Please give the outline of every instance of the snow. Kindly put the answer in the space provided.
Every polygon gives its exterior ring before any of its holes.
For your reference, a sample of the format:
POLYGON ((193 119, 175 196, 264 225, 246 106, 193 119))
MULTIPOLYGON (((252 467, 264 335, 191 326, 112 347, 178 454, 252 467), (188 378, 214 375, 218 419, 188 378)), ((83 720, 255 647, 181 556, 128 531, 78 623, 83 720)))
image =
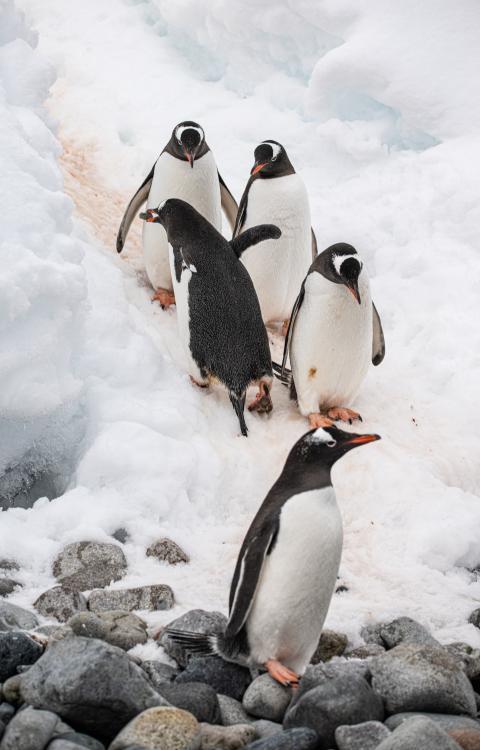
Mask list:
MULTIPOLYGON (((326 624, 358 640, 359 627, 367 622, 408 614, 429 626, 442 641, 465 640, 480 646, 480 635, 466 620, 480 598, 480 584, 469 570, 480 565, 480 501, 478 410, 479 351, 478 300, 479 155, 478 29, 480 14, 473 0, 412 2, 255 2, 206 0, 128 2, 108 0, 70 5, 57 0, 16 0, 27 21, 8 2, 2 8, 0 63, 1 146, 6 165, 0 183, 5 211, 1 237, 6 261, 0 292, 2 354, 0 359, 1 471, 28 458, 32 466, 60 467, 68 490, 51 501, 39 499, 32 509, 14 508, 1 515, 0 556, 18 559, 25 588, 10 598, 25 607, 54 582, 50 563, 66 543, 83 539, 109 541, 116 528, 127 528, 128 576, 113 587, 159 583, 171 584, 178 602, 174 610, 146 615, 153 627, 195 606, 226 611, 229 584, 241 540, 260 502, 279 473, 292 444, 308 427, 279 383, 275 383, 271 418, 248 415, 249 438, 238 437, 236 419, 224 392, 194 390, 186 376, 174 311, 163 312, 152 303, 139 249, 140 222, 136 222, 120 259, 115 252, 115 235, 127 201, 145 177, 176 123, 189 118, 201 123, 227 185, 239 199, 253 162, 253 148, 267 137, 281 142, 308 186, 319 249, 340 241, 355 245, 370 272, 373 296, 384 325, 387 349, 385 363, 370 370, 355 406, 364 416, 363 431, 379 433, 383 440, 351 452, 334 468, 334 480, 346 530, 341 575, 349 590, 334 597, 326 624), (144 555, 147 545, 166 534, 190 554, 191 564, 170 567, 144 555)), ((278 356, 281 337, 270 334, 278 356)))

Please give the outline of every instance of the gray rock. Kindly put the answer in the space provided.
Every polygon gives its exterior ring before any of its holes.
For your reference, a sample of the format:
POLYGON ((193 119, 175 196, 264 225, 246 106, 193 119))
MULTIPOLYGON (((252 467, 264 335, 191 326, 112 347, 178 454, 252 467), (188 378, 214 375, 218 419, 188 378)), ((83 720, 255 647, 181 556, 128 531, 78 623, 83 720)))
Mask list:
POLYGON ((21 665, 31 665, 42 655, 43 649, 39 644, 22 631, 9 631, 5 632, 0 632, 0 683, 17 673, 17 668, 21 665))
POLYGON ((137 645, 146 643, 148 639, 147 634, 147 624, 135 614, 119 610, 114 610, 96 614, 92 612, 84 612, 76 614, 68 621, 68 625, 76 635, 82 635, 86 637, 98 638, 127 651, 137 645))
POLYGON ((200 722, 206 722, 210 724, 220 723, 220 709, 219 704, 215 690, 207 684, 191 682, 191 683, 180 684, 176 683, 170 684, 164 683, 157 690, 167 702, 173 706, 189 711, 200 722))
POLYGON ((6 702, 2 702, 0 705, 0 721, 2 721, 4 725, 8 724, 11 719, 14 715, 16 710, 14 706, 6 702))
MULTIPOLYGON (((63 738, 58 738, 51 741, 48 746, 47 750, 84 750, 84 746, 70 740, 62 739, 63 738)), ((101 747, 104 748, 103 744, 101 747)))
POLYGON ((250 720, 241 702, 222 694, 218 694, 217 697, 219 703, 220 713, 220 721, 223 726, 230 726, 238 724, 247 724, 250 720))
POLYGON ((377 750, 412 750, 413 748, 421 750, 459 750, 459 745, 453 740, 439 726, 429 719, 424 717, 417 717, 403 722, 389 737, 384 740, 377 746, 377 750))
POLYGON ((1 559, 0 562, 0 570, 3 571, 17 571, 21 570, 19 565, 16 561, 12 560, 5 559, 1 559))
POLYGON ((112 538, 121 543, 121 544, 125 544, 129 538, 129 534, 127 530, 125 528, 121 527, 119 529, 115 530, 112 534, 112 538))
POLYGON ((345 634, 336 632, 331 630, 324 629, 321 634, 318 645, 311 659, 311 663, 315 664, 328 661, 335 656, 340 656, 344 653, 348 643, 348 639, 345 634))
POLYGON ((34 633, 42 636, 46 636, 48 640, 49 639, 59 634, 64 634, 66 626, 57 624, 50 624, 48 625, 42 625, 36 628, 35 629, 34 633))
POLYGON ((82 541, 67 545, 57 557, 53 565, 53 573, 61 585, 75 591, 83 591, 109 585, 112 581, 116 581, 123 577, 127 569, 127 561, 121 548, 115 544, 82 541))
POLYGON ((206 657, 192 657, 189 662, 185 670, 177 677, 175 684, 179 684, 189 682, 203 682, 212 686, 216 693, 220 693, 241 700, 247 688, 251 681, 251 676, 249 670, 243 667, 233 663, 225 661, 217 656, 208 656, 206 657))
POLYGON ((292 690, 281 685, 273 679, 269 674, 265 673, 257 677, 248 687, 243 697, 243 706, 246 711, 253 716, 277 722, 282 722, 286 711, 292 696, 292 690))
POLYGON ((463 664, 466 674, 471 681, 477 681, 480 677, 480 649, 474 649, 465 643, 454 643, 446 645, 445 647, 452 656, 463 664))
POLYGON ((334 746, 334 733, 338 726, 357 724, 369 721, 382 721, 384 717, 384 711, 382 701, 376 694, 364 678, 352 674, 334 677, 303 694, 293 706, 287 710, 284 722, 284 728, 307 727, 317 732, 322 741, 322 748, 328 748, 334 746))
POLYGON ((440 646, 439 642, 434 638, 424 626, 409 617, 401 617, 389 623, 380 626, 380 635, 386 648, 390 649, 402 643, 407 643, 432 646, 440 646))
POLYGON ((21 679, 21 690, 24 701, 36 707, 51 710, 78 729, 88 734, 93 733, 97 738, 110 740, 131 719, 143 710, 152 706, 165 705, 165 701, 153 688, 143 670, 132 662, 122 650, 96 639, 76 637, 61 640, 51 646, 21 679))
POLYGON ((458 746, 464 750, 479 750, 480 746, 480 730, 464 729, 457 729, 455 730, 450 730, 448 734, 458 745, 458 746))
POLYGON ((340 726, 335 731, 335 739, 337 744, 338 750, 376 750, 379 744, 390 735, 390 731, 384 724, 374 721, 370 721, 365 723, 349 726, 340 726))
POLYGON ((46 617, 55 618, 61 622, 67 622, 70 617, 77 612, 87 610, 87 603, 85 597, 80 593, 67 589, 62 586, 56 586, 40 595, 33 605, 40 614, 46 617))
POLYGON ((105 746, 98 740, 90 736, 70 730, 59 735, 57 726, 56 734, 56 738, 52 741, 48 747, 48 750, 55 750, 56 744, 62 742, 71 744, 75 747, 87 748, 87 750, 105 750, 105 746))
POLYGON ((22 676, 18 674, 9 678, 3 683, 2 690, 5 701, 15 706, 19 706, 24 702, 20 691, 22 676))
POLYGON ((385 651, 385 647, 378 644, 372 643, 367 643, 366 645, 360 646, 349 651, 345 652, 344 656, 349 659, 352 658, 364 660, 382 653, 385 651))
POLYGON ((385 724, 391 731, 395 729, 406 720, 417 717, 422 717, 427 718, 433 721, 446 731, 457 729, 469 729, 480 730, 480 722, 468 716, 423 712, 404 712, 387 717, 385 724))
POLYGON ((468 622, 474 625, 475 627, 480 628, 480 608, 476 608, 478 609, 473 610, 468 619, 468 622))
POLYGON ((146 750, 200 750, 200 726, 196 719, 189 713, 181 709, 170 707, 158 707, 148 709, 136 717, 126 725, 109 746, 109 750, 125 750, 132 746, 138 746, 146 750))
POLYGON ((24 710, 17 712, 8 725, 5 731, 1 744, 1 750, 43 750, 47 745, 53 734, 59 718, 55 714, 48 711, 36 710, 28 705, 24 710))
POLYGON ((152 556, 156 558, 160 561, 163 561, 173 565, 180 563, 189 563, 189 557, 175 542, 168 538, 162 538, 149 546, 146 552, 147 556, 152 556))
POLYGON ((148 610, 152 611, 169 609, 173 607, 174 601, 174 596, 171 588, 166 585, 161 584, 128 589, 102 590, 95 590, 91 592, 88 603, 89 610, 96 612, 105 612, 113 610, 123 610, 129 612, 135 610, 148 610))
POLYGON ((23 587, 23 584, 13 579, 7 578, 0 578, 0 597, 5 597, 12 593, 16 588, 23 587))
POLYGON ((294 728, 267 738, 261 739, 247 746, 244 750, 316 750, 319 748, 318 741, 318 737, 315 731, 307 728, 294 728))
POLYGON ((473 689, 461 665, 444 648, 411 644, 401 644, 393 649, 369 661, 372 678, 372 686, 385 702, 387 713, 392 714, 408 711, 428 711, 442 713, 465 714, 476 715, 476 703, 473 689))
POLYGON ((300 687, 294 691, 290 705, 292 706, 306 693, 313 688, 323 684, 336 677, 357 678, 361 678, 368 680, 370 676, 370 671, 367 662, 355 661, 340 661, 336 662, 330 662, 327 664, 309 665, 300 681, 300 687))
POLYGON ((145 671, 156 690, 162 685, 166 683, 168 684, 174 681, 174 679, 178 676, 179 671, 173 667, 163 662, 152 660, 146 660, 141 663, 141 667, 145 671))
POLYGON ((0 631, 19 630, 31 630, 38 626, 38 619, 34 614, 18 606, 6 601, 0 601, 0 631))
POLYGON ((255 740, 257 736, 255 728, 252 724, 239 724, 226 727, 222 726, 213 726, 203 722, 200 726, 201 734, 201 750, 239 750, 255 740))
MULTIPOLYGON (((219 634, 224 633, 227 622, 227 618, 219 612, 196 609, 190 611, 170 622, 167 628, 171 626, 176 629, 198 633, 213 634, 219 634)), ((168 637, 167 629, 165 629, 159 640, 160 645, 164 648, 165 652, 181 666, 185 667, 188 661, 188 657, 185 651, 168 637)))
MULTIPOLYGON (((261 719, 253 722, 254 725, 257 731, 257 734, 260 739, 268 738, 276 735, 279 733, 283 732, 283 728, 282 724, 281 724, 267 720, 261 719)), ((290 730, 293 731, 299 731, 297 730, 290 730)))
POLYGON ((368 644, 374 644, 386 647, 380 634, 380 631, 384 624, 380 623, 376 623, 367 625, 361 628, 360 635, 364 640, 368 644))

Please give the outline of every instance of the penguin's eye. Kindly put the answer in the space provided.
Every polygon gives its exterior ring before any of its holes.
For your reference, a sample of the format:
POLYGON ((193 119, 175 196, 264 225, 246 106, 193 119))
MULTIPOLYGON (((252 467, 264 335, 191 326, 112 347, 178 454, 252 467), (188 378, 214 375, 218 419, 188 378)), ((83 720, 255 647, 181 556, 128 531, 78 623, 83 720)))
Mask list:
POLYGON ((332 447, 336 446, 337 442, 335 440, 331 440, 326 443, 327 447, 333 448, 332 447))

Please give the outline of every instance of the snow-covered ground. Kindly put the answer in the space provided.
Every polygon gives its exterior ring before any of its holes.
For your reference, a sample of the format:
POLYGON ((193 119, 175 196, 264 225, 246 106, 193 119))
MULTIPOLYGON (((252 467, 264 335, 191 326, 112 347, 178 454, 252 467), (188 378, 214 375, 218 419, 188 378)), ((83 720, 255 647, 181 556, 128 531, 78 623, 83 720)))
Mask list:
POLYGON ((362 623, 404 614, 420 619, 443 641, 463 639, 480 646, 480 635, 465 620, 480 598, 480 584, 470 570, 480 565, 479 306, 480 146, 479 35, 480 13, 476 0, 368 1, 208 0, 85 1, 16 0, 27 24, 4 2, 0 57, 1 150, 8 167, 0 176, 3 211, 1 234, 8 271, 0 280, 2 350, 0 357, 1 469, 18 464, 26 453, 62 469, 70 484, 67 492, 51 502, 40 498, 32 509, 11 508, 0 518, 0 557, 15 557, 22 566, 23 590, 12 599, 26 606, 54 582, 50 562, 65 543, 83 539, 106 541, 119 526, 128 529, 129 576, 114 587, 162 582, 172 585, 178 603, 174 611, 149 615, 151 624, 162 623, 190 607, 226 609, 229 581, 244 532, 294 442, 307 428, 280 385, 274 387, 275 410, 269 419, 248 415, 249 439, 238 437, 236 420, 224 394, 197 392, 184 374, 174 311, 164 312, 152 304, 140 257, 138 222, 120 259, 113 242, 126 202, 144 178, 178 120, 195 119, 203 125, 224 179, 239 200, 251 166, 254 145, 268 137, 281 141, 308 186, 319 249, 339 240, 353 243, 366 260, 388 343, 385 363, 370 372, 356 404, 364 419, 364 430, 380 432, 383 442, 351 453, 335 468, 334 478, 346 529, 341 574, 350 591, 334 597, 327 624, 356 638, 362 623), (190 565, 171 568, 145 557, 145 546, 163 534, 173 537, 191 556, 190 565), (75 209, 62 190, 57 157, 75 209))

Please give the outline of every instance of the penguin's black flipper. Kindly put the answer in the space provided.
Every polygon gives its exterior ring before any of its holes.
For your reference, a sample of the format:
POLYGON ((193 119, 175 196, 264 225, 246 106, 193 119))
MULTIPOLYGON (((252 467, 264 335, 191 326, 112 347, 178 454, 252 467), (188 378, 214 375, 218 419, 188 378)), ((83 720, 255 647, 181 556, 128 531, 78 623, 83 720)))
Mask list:
POLYGON ((236 394, 232 392, 229 392, 229 396, 231 403, 238 418, 242 435, 246 437, 248 436, 248 429, 245 421, 244 412, 246 396, 245 392, 241 395, 236 394))
POLYGON ((221 205, 223 210, 230 225, 232 232, 234 231, 238 210, 238 206, 236 201, 217 169, 220 187, 221 199, 221 205))
POLYGON ((286 367, 282 369, 282 366, 276 362, 272 360, 272 368, 274 376, 284 385, 288 387, 290 386, 292 378, 291 375, 291 370, 286 367))
POLYGON ((140 208, 147 200, 152 182, 155 167, 155 163, 150 172, 130 201, 127 207, 121 222, 117 236, 116 247, 118 253, 122 252, 131 224, 140 208))
POLYGON ((312 226, 311 230, 312 248, 312 261, 313 259, 314 261, 318 254, 318 250, 316 236, 312 226))
POLYGON ((372 362, 374 366, 379 365, 383 360, 385 356, 385 341, 380 318, 375 306, 372 301, 373 323, 372 352, 372 362))
POLYGON ((268 239, 278 239, 281 235, 281 230, 276 226, 272 224, 263 224, 249 228, 230 241, 230 245, 239 259, 243 252, 251 246, 268 239))
POLYGON ((290 318, 285 341, 282 361, 281 372, 282 379, 288 371, 286 363, 289 352, 296 317, 301 306, 305 295, 305 283, 306 279, 303 280, 299 294, 294 304, 290 318))
POLYGON ((198 656, 206 656, 218 653, 218 636, 192 632, 171 628, 167 628, 167 636, 185 652, 194 653, 198 656))

